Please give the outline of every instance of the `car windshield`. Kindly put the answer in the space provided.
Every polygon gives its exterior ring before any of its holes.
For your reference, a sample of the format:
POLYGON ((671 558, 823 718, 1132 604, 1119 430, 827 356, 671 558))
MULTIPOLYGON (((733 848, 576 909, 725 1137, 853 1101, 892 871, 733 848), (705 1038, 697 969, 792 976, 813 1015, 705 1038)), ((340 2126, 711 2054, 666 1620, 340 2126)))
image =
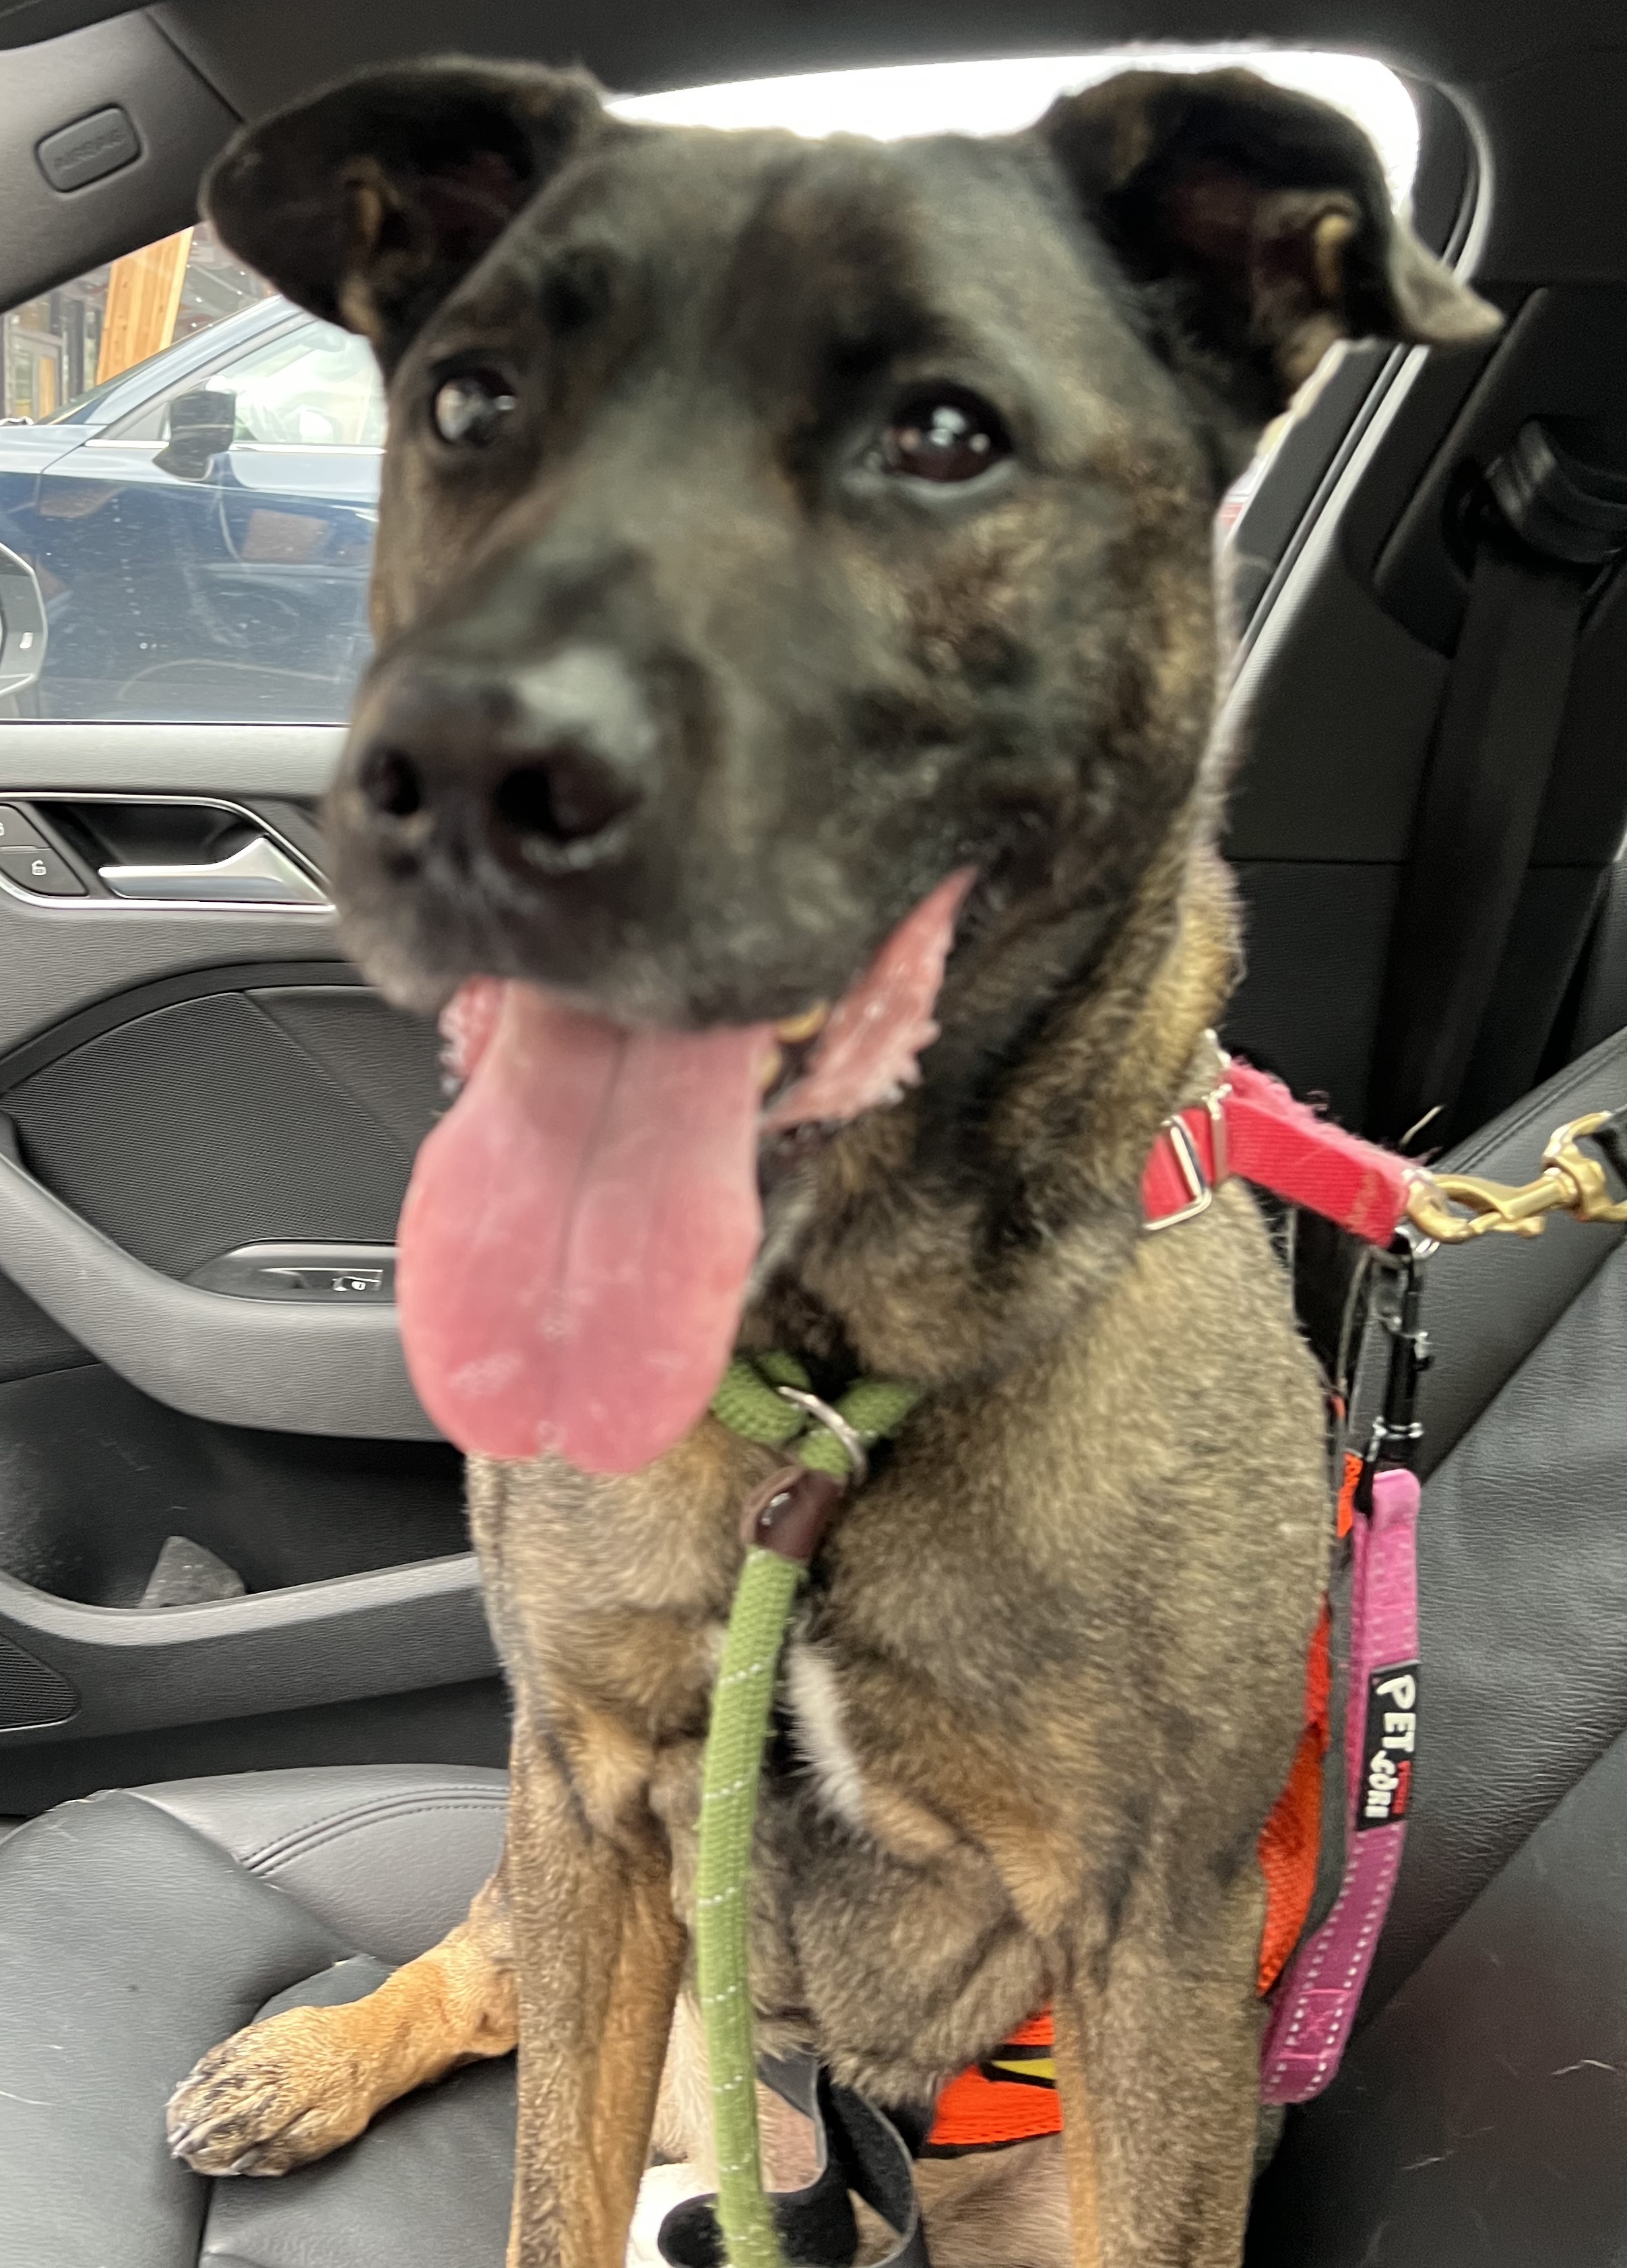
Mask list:
POLYGON ((1052 101, 1130 68, 1204 71, 1224 65, 1245 65, 1277 84, 1314 96, 1345 111, 1373 138, 1395 202, 1403 205, 1412 188, 1420 142, 1417 115, 1408 90, 1395 71, 1379 62, 1351 55, 1227 45, 1224 48, 1122 48, 1093 53, 858 69, 701 86, 614 99, 609 107, 624 116, 655 122, 729 129, 776 127, 809 136, 852 132, 884 141, 935 133, 996 134, 1020 129, 1040 116, 1052 101))

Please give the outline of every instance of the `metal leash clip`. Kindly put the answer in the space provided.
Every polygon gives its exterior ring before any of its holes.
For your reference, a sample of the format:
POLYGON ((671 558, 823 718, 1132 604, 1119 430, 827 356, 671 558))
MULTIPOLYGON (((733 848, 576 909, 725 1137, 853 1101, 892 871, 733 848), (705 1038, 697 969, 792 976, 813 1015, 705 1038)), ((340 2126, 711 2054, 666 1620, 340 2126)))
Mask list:
POLYGON ((868 1459, 865 1441, 858 1431, 833 1407, 814 1393, 783 1384, 773 1388, 779 1397, 804 1411, 834 1437, 848 1459, 853 1485, 862 1489, 868 1476, 868 1459))
POLYGON ((1548 1216, 1562 1211, 1582 1221, 1608 1224, 1627 1223, 1627 1200, 1614 1201, 1604 1164, 1579 1147, 1585 1140, 1598 1143, 1623 1178, 1627 1180, 1627 1156, 1614 1112, 1594 1112, 1565 1123, 1553 1133, 1544 1149, 1542 1174, 1526 1185, 1507 1185, 1476 1175, 1451 1173, 1417 1174, 1408 1204, 1408 1219, 1428 1238, 1443 1244, 1465 1244, 1490 1233, 1518 1234, 1528 1238, 1541 1233, 1548 1216))
POLYGON ((1421 1321, 1424 1266, 1436 1248, 1436 1239, 1403 1222, 1388 1252, 1380 1256, 1372 1312, 1388 1339, 1388 1353, 1382 1398, 1373 1422, 1355 1500, 1363 1512, 1371 1510, 1373 1478, 1380 1468, 1415 1468, 1424 1430, 1417 1411, 1421 1377, 1433 1361, 1429 1338, 1421 1321))

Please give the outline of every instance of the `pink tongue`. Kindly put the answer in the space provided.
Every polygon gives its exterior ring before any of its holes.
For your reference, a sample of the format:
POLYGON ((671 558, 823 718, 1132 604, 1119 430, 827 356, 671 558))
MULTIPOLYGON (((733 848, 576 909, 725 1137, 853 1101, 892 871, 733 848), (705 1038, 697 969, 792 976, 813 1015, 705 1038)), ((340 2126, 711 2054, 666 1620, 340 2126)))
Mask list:
MULTIPOLYGON (((666 1451, 699 1419, 728 1361, 762 1226, 755 1173, 764 1070, 777 1052, 771 1027, 722 1027, 696 1035, 628 1027, 575 1012, 529 985, 478 978, 464 987, 442 1020, 454 1070, 467 1080, 456 1105, 422 1145, 400 1224, 397 1300, 409 1369, 424 1407, 450 1439, 469 1452, 519 1460, 553 1451, 589 1472, 636 1471, 666 1451)), ((767 1131, 812 1121, 841 1121, 895 1097, 937 1031, 931 1014, 971 870, 942 882, 893 932, 866 973, 836 1007, 804 1075, 774 1108, 767 1131)))
POLYGON ((622 1027, 571 1011, 534 988, 509 983, 460 1100, 422 1146, 401 1221, 397 1300, 411 1374, 426 1410, 449 1438, 468 1451, 515 1459, 553 1451, 589 1472, 633 1471, 652 1461, 697 1421, 728 1360, 761 1226, 755 1174, 762 1070, 773 1042, 766 1027, 723 1027, 699 1035, 622 1027))

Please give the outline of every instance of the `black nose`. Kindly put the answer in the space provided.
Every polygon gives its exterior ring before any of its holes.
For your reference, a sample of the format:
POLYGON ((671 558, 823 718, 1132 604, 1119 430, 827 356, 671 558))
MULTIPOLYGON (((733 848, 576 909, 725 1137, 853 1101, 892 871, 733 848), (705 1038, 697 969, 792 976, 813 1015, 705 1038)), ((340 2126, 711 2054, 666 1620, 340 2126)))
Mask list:
POLYGON ((387 676, 364 705, 351 753, 351 774, 368 826, 383 842, 404 849, 485 847, 510 865, 556 874, 604 865, 622 855, 634 816, 652 786, 657 733, 641 688, 616 655, 602 648, 564 651, 542 662, 504 670, 416 661, 387 676))

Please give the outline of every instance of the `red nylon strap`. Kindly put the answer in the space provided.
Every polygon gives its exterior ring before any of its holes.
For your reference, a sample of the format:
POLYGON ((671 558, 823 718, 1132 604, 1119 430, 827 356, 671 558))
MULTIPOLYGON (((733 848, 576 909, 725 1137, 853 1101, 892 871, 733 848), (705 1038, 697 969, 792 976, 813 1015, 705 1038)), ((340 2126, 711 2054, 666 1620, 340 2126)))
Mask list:
POLYGON ((1209 1189, 1233 1174, 1255 1183, 1291 1203, 1315 1211, 1375 1246, 1388 1247, 1405 1215, 1412 1170, 1402 1158, 1335 1127, 1295 1100, 1280 1082, 1240 1062, 1232 1061, 1215 1095, 1183 1111, 1161 1131, 1145 1167, 1142 1185, 1144 1211, 1149 1227, 1166 1226, 1204 1209, 1209 1189))

